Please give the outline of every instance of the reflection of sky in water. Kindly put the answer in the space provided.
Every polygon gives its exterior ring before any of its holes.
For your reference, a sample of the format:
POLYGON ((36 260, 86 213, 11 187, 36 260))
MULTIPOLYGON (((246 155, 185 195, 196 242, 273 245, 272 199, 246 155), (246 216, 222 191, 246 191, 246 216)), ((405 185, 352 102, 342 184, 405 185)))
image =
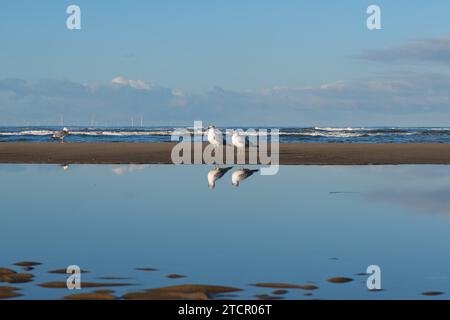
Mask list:
MULTIPOLYGON (((249 297, 258 293, 269 293, 274 290, 248 287, 248 283, 269 282, 305 283, 312 280, 321 288, 313 292, 315 298, 419 298, 422 291, 439 291, 450 292, 450 237, 449 166, 375 166, 351 167, 283 166, 277 176, 253 175, 235 188, 231 185, 231 175, 235 168, 218 181, 214 190, 208 189, 207 173, 212 168, 204 166, 72 166, 65 172, 61 166, 43 165, 0 165, 0 266, 9 267, 15 261, 36 260, 45 263, 33 271, 38 282, 64 280, 66 276, 45 274, 46 270, 65 267, 71 263, 93 272, 82 277, 85 282, 99 276, 130 276, 135 279, 125 280, 142 286, 114 289, 118 292, 182 283, 201 283, 234 286, 245 289, 240 297, 249 297), (365 277, 353 276, 371 264, 379 264, 382 269, 382 286, 386 291, 375 293, 366 291, 365 277), (324 280, 334 276, 348 276, 357 280, 347 284, 330 284, 324 280), (170 273, 186 274, 189 278, 177 280, 168 279, 163 276, 170 273), (160 268, 160 272, 139 272, 132 269, 145 266, 160 268)), ((35 282, 22 285, 27 296, 57 298, 69 293, 64 290, 36 288, 35 282)), ((292 290, 288 298, 304 298, 302 290, 292 290)))

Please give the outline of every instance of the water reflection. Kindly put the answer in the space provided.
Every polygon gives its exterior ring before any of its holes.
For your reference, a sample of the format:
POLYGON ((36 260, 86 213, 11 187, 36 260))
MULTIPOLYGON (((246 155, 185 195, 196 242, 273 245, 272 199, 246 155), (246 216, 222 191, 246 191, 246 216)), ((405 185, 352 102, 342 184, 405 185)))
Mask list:
POLYGON ((223 177, 227 172, 233 168, 234 167, 229 167, 221 168, 216 166, 211 170, 209 171, 207 176, 208 182, 208 188, 213 189, 215 188, 215 185, 216 181, 223 177))
POLYGON ((234 172, 233 173, 231 178, 232 182, 232 184, 234 187, 238 187, 241 181, 242 181, 248 178, 254 174, 255 173, 259 171, 259 169, 246 169, 242 167, 234 172))
POLYGON ((450 186, 442 186, 442 187, 429 190, 423 190, 405 189, 400 190, 393 188, 389 188, 368 193, 367 198, 371 200, 380 201, 397 204, 415 211, 422 212, 429 214, 443 214, 450 215, 450 186))
MULTIPOLYGON (((254 173, 259 172, 259 169, 248 169, 241 166, 241 167, 233 172, 231 176, 231 182, 233 187, 238 187, 242 181, 248 178, 254 174, 254 173)), ((207 175, 208 183, 208 189, 214 189, 216 181, 220 179, 229 171, 234 167, 227 167, 221 168, 217 166, 213 166, 215 167, 209 171, 207 175)))
MULTIPOLYGON (((128 291, 190 283, 219 284, 243 289, 237 298, 247 299, 271 294, 273 289, 251 286, 256 283, 286 283, 303 284, 313 280, 319 289, 313 291, 314 298, 323 299, 423 298, 421 292, 440 291, 448 293, 440 297, 448 298, 450 290, 450 258, 448 246, 450 242, 450 220, 448 215, 416 214, 435 212, 449 213, 449 166, 362 166, 358 167, 282 166, 278 175, 259 177, 256 168, 191 166, 153 165, 71 165, 66 175, 59 165, 0 165, 0 244, 0 266, 10 267, 14 261, 40 261, 44 263, 33 270, 37 280, 29 284, 20 285, 26 298, 61 298, 65 291, 40 287, 36 283, 65 280, 64 276, 46 272, 75 264, 91 272, 83 276, 86 281, 95 282, 97 276, 120 276, 133 278, 134 287, 117 287, 115 295, 123 297, 128 291), (382 269, 384 292, 369 292, 365 286, 365 274, 355 276, 371 264, 378 264, 382 269), (333 277, 355 278, 347 284, 334 284, 325 280, 333 277), (205 188, 205 174, 209 185, 224 184, 220 192, 211 192, 205 188), (134 269, 143 266, 155 267, 162 271, 142 272, 134 269), (252 176, 237 193, 228 183, 238 184, 252 176), (165 275, 174 273, 186 275, 187 279, 169 279, 165 275)), ((288 299, 303 298, 302 290, 289 290, 284 296, 288 299)))

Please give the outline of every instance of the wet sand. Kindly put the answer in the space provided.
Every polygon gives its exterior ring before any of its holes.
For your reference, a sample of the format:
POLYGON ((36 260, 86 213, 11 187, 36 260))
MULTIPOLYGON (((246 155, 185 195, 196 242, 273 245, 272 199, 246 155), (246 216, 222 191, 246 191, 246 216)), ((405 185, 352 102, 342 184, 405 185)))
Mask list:
MULTIPOLYGON (((339 143, 290 143, 288 144, 281 144, 279 152, 280 164, 287 165, 365 165, 372 164, 376 165, 399 164, 450 164, 450 144, 361 144, 339 143)), ((0 143, 0 163, 32 163, 65 164, 171 164, 171 152, 175 143, 40 143, 0 143)))

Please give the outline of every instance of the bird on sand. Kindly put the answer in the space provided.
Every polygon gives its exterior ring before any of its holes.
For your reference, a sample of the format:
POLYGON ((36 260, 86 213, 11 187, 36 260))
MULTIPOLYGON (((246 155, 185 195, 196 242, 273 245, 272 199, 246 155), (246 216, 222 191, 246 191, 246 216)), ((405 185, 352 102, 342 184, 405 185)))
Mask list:
POLYGON ((255 170, 250 169, 240 168, 240 169, 233 172, 231 179, 232 180, 232 184, 233 186, 238 187, 241 181, 245 180, 246 179, 255 173, 259 171, 258 169, 253 169, 255 170))
POLYGON ((223 137, 221 132, 215 126, 211 125, 209 125, 207 131, 207 136, 208 142, 214 146, 214 147, 218 147, 223 144, 223 137))
POLYGON ((215 187, 215 182, 224 176, 232 167, 218 168, 220 167, 215 166, 213 169, 208 172, 208 186, 210 189, 214 189, 215 187))
POLYGON ((238 154, 241 154, 245 149, 245 147, 249 145, 248 137, 247 137, 239 132, 240 131, 234 131, 231 138, 232 142, 232 145, 237 148, 238 154))
POLYGON ((64 142, 64 138, 69 134, 69 130, 65 127, 61 130, 59 130, 54 133, 52 137, 53 139, 57 139, 61 141, 62 144, 64 142))

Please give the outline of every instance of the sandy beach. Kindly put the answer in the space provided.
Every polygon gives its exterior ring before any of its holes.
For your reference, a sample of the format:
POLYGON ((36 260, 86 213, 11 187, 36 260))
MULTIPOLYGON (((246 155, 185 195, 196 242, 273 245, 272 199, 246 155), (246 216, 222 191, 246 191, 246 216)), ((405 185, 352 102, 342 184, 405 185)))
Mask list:
MULTIPOLYGON (((90 164, 171 164, 171 152, 175 143, 38 143, 0 143, 0 163, 90 164)), ((330 143, 290 143, 281 144, 279 154, 280 164, 287 165, 365 165, 372 164, 376 165, 395 164, 450 164, 450 144, 360 144, 340 143, 336 144, 330 143)))

